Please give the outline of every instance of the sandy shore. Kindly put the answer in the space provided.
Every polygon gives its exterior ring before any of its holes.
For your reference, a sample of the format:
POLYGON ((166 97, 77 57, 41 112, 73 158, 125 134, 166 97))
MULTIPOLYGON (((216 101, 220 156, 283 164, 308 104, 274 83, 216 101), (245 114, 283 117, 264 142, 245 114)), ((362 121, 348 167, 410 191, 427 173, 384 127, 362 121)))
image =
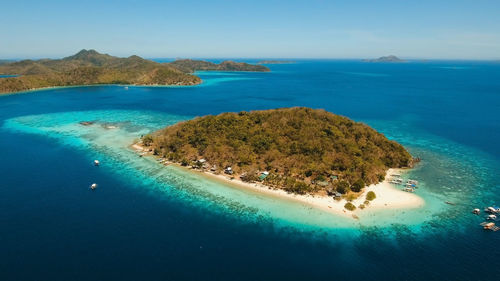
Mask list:
MULTIPOLYGON (((168 163, 178 168, 191 172, 225 184, 233 187, 245 189, 281 199, 294 201, 301 204, 326 211, 333 214, 352 218, 356 218, 366 210, 389 209, 411 209, 425 206, 425 201, 420 197, 415 194, 402 191, 393 186, 389 181, 392 174, 396 173, 400 174, 405 171, 401 169, 389 169, 386 174, 386 180, 380 183, 371 185, 365 188, 362 194, 356 199, 351 202, 357 207, 366 201, 366 194, 370 191, 375 192, 376 198, 363 210, 358 208, 353 211, 346 210, 343 206, 347 203, 347 199, 335 200, 329 196, 320 196, 292 194, 280 189, 274 189, 260 183, 247 183, 235 178, 232 180, 230 176, 223 174, 215 174, 211 172, 192 169, 173 163, 168 163)), ((130 147, 139 152, 143 152, 143 147, 138 144, 134 144, 130 147)))
POLYGON ((221 181, 226 184, 235 187, 249 189, 256 192, 289 200, 316 208, 338 215, 354 218, 358 215, 361 215, 364 210, 387 209, 409 209, 421 207, 425 205, 425 201, 420 197, 414 194, 402 191, 394 187, 389 181, 390 175, 394 173, 401 173, 401 170, 389 169, 386 178, 389 178, 383 182, 366 187, 361 195, 356 199, 351 202, 357 207, 365 202, 367 193, 371 191, 375 192, 377 198, 370 202, 370 205, 363 210, 358 208, 352 212, 345 209, 344 206, 347 202, 344 198, 338 201, 329 196, 320 196, 292 194, 280 189, 273 189, 259 183, 247 183, 237 179, 231 179, 225 175, 199 171, 181 167, 188 170, 196 172, 212 179, 221 181))

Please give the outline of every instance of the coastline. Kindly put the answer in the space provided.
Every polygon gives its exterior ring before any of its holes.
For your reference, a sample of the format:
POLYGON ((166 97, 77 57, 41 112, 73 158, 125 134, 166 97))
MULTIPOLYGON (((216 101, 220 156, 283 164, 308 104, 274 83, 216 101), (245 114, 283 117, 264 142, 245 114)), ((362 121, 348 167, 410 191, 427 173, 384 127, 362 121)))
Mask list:
MULTIPOLYGON (((389 181, 390 176, 395 173, 404 173, 405 169, 389 169, 386 173, 386 179, 382 182, 365 187, 362 193, 355 199, 351 201, 357 208, 353 211, 345 210, 344 205, 348 202, 346 199, 336 200, 332 196, 310 195, 311 194, 304 195, 289 193, 281 189, 276 189, 265 185, 259 182, 244 182, 239 179, 231 178, 224 174, 216 174, 210 171, 195 169, 183 166, 177 163, 167 162, 157 164, 169 166, 218 182, 230 187, 237 188, 276 198, 282 200, 292 201, 296 203, 321 210, 331 214, 353 219, 358 219, 366 211, 371 211, 397 209, 414 209, 423 207, 426 204, 422 197, 395 188, 389 181), (375 192, 376 196, 364 210, 357 207, 367 201, 366 200, 366 194, 370 191, 375 192)), ((152 156, 156 159, 160 159, 148 153, 140 144, 131 144, 131 149, 145 156, 152 156)))
MULTIPOLYGON (((20 91, 12 92, 0 93, 0 97, 3 96, 7 96, 19 94, 24 94, 36 92, 40 91, 44 91, 56 89, 74 88, 83 87, 110 86, 136 87, 140 87, 163 88, 171 88, 192 87, 196 87, 201 85, 206 82, 200 78, 200 83, 187 85, 178 85, 172 84, 168 85, 156 84, 147 85, 137 84, 100 84, 82 85, 60 86, 54 86, 38 88, 20 91)), ((231 71, 222 70, 224 71, 216 70, 206 70, 202 71, 196 71, 190 74, 195 75, 199 72, 218 72, 237 73, 241 72, 242 73, 268 73, 271 71, 239 71, 235 70, 231 71)))
MULTIPOLYGON (((359 197, 351 202, 357 207, 365 202, 366 194, 370 191, 375 192, 377 198, 370 202, 369 206, 362 210, 358 208, 353 211, 345 210, 344 205, 348 202, 345 198, 338 201, 329 196, 313 195, 304 195, 289 193, 281 189, 275 189, 260 183, 250 183, 244 182, 238 179, 232 179, 222 174, 216 174, 206 171, 201 171, 181 166, 177 164, 173 164, 175 168, 180 168, 223 183, 232 187, 247 189, 258 193, 293 201, 337 215, 358 219, 357 215, 362 215, 363 211, 367 210, 371 211, 385 209, 411 209, 423 207, 425 205, 425 201, 417 195, 400 190, 391 185, 387 179, 382 182, 365 187, 359 197)), ((398 169, 388 169, 386 177, 396 172, 402 172, 398 169)))
POLYGON ((26 94, 35 92, 51 90, 58 89, 75 88, 84 87, 110 86, 136 87, 161 87, 168 88, 189 87, 193 87, 198 86, 204 83, 203 79, 201 82, 197 84, 191 85, 161 85, 157 84, 151 85, 129 84, 101 84, 81 85, 61 86, 57 86, 45 87, 27 90, 14 92, 0 93, 0 97, 21 94, 26 94))

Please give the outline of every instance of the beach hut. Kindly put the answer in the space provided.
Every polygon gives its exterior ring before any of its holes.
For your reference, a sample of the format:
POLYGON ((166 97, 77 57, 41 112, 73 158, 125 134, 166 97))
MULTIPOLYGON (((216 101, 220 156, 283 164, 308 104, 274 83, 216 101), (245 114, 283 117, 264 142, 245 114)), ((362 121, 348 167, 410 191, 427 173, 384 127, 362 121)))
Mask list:
POLYGON ((269 172, 265 171, 263 172, 261 172, 259 178, 260 181, 263 181, 269 174, 269 172))
POLYGON ((233 171, 231 167, 225 167, 227 168, 223 171, 227 174, 232 175, 233 173, 233 171))
POLYGON ((326 181, 317 181, 316 184, 320 186, 325 187, 329 185, 330 184, 326 181))

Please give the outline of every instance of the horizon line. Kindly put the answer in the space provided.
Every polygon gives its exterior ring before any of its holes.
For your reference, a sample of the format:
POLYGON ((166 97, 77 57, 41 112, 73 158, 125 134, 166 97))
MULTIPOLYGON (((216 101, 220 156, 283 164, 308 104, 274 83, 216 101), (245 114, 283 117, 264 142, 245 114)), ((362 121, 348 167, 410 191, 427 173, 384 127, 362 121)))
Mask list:
MULTIPOLYGON (((239 57, 233 56, 224 57, 210 56, 142 56, 135 54, 127 56, 111 55, 112 56, 124 58, 136 55, 148 60, 161 59, 167 59, 171 60, 182 59, 213 59, 217 60, 238 59, 263 60, 357 60, 376 59, 385 56, 390 56, 386 55, 375 57, 262 57, 243 56, 239 57)), ((404 62, 419 61, 500 61, 500 58, 461 58, 457 57, 453 58, 438 58, 396 56, 399 58, 407 61, 404 62)), ((14 61, 31 60, 54 59, 60 59, 68 56, 66 55, 57 57, 51 56, 28 56, 23 58, 19 57, 0 57, 0 60, 14 61)), ((100 54, 109 54, 104 52, 100 54)))

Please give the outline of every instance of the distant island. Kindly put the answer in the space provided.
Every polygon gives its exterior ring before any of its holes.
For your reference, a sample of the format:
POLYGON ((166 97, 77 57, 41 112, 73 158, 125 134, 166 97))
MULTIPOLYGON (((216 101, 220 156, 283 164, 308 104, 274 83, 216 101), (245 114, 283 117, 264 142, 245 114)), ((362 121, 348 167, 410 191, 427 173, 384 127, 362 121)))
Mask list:
POLYGON ((284 190, 289 193, 304 194, 360 193, 365 186, 383 181, 389 168, 411 167, 414 160, 404 147, 364 124, 325 111, 301 107, 258 111, 231 113, 224 113, 216 116, 210 115, 179 123, 143 137, 138 146, 167 161, 185 166, 190 166, 217 174, 227 174, 238 180, 245 182, 259 182, 271 188, 284 190))
POLYGON ((383 56, 376 59, 366 59, 362 61, 366 62, 405 62, 405 60, 403 60, 393 55, 388 55, 390 56, 383 56))
POLYGON ((84 49, 74 55, 60 59, 25 60, 7 63, 0 65, 0 75, 17 75, 19 76, 0 79, 0 94, 54 87, 109 84, 130 85, 196 85, 202 82, 200 78, 191 74, 196 70, 253 71, 270 71, 267 67, 227 61, 217 65, 209 62, 201 61, 183 60, 170 63, 159 63, 136 56, 121 58, 99 53, 97 51, 84 49))
POLYGON ((267 67, 259 65, 254 65, 246 63, 230 61, 224 61, 219 64, 214 63, 206 61, 199 60, 185 59, 180 59, 168 64, 187 73, 192 73, 196 71, 240 71, 263 72, 267 72, 271 70, 267 67))
POLYGON ((0 59, 0 65, 11 63, 15 61, 16 60, 12 60, 0 59))
POLYGON ((282 60, 263 60, 256 63, 259 64, 290 64, 295 63, 294 61, 282 60))

